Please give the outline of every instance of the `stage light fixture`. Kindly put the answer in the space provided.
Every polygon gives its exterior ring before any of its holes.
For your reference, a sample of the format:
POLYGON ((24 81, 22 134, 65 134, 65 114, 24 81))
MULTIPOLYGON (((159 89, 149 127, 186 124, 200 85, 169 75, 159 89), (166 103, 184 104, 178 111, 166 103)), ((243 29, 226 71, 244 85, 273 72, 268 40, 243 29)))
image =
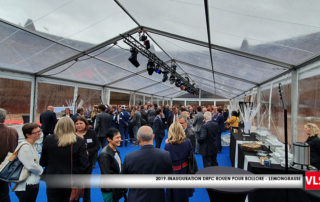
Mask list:
POLYGON ((162 82, 166 82, 168 79, 168 71, 164 71, 163 73, 163 77, 162 82))
POLYGON ((176 87, 180 87, 181 85, 181 81, 178 77, 175 81, 175 83, 176 87))
POLYGON ((147 64, 147 70, 149 75, 152 75, 154 71, 154 62, 151 60, 149 60, 147 64))
POLYGON ((145 40, 144 43, 146 49, 149 50, 150 48, 150 41, 149 40, 145 40))
POLYGON ((138 52, 136 48, 131 48, 130 53, 131 51, 131 55, 128 59, 135 67, 139 67, 140 65, 137 59, 137 56, 138 52))
POLYGON ((147 40, 147 36, 144 34, 142 34, 139 39, 141 41, 146 41, 147 40))
POLYGON ((155 64, 155 68, 154 68, 156 73, 159 74, 163 73, 162 72, 160 66, 157 64, 155 64))
POLYGON ((174 84, 175 82, 175 77, 172 73, 169 79, 170 83, 170 84, 174 84))

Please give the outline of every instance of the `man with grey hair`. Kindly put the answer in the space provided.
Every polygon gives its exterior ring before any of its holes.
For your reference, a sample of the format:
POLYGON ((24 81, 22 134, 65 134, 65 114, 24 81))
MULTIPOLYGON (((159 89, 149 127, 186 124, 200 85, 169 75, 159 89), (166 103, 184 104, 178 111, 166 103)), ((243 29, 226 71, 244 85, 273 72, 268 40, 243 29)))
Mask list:
POLYGON ((195 134, 195 133, 191 127, 191 124, 188 123, 188 118, 183 112, 180 116, 179 114, 178 121, 182 126, 185 132, 186 137, 188 138, 191 143, 193 151, 195 150, 196 141, 195 134))
MULTIPOLYGON (((141 149, 132 152, 126 155, 124 161, 123 165, 122 174, 170 174, 172 171, 172 163, 169 152, 155 148, 154 149, 153 142, 154 136, 152 128, 148 126, 142 126, 138 131, 137 138, 141 149)), ((146 201, 161 202, 165 201, 165 194, 164 189, 131 189, 130 187, 128 197, 128 202, 144 202, 146 201)))
POLYGON ((200 146, 199 153, 202 155, 204 168, 205 167, 216 166, 218 166, 218 163, 216 159, 218 151, 216 141, 218 134, 219 130, 218 125, 216 122, 212 121, 212 117, 210 112, 205 112, 204 115, 204 119, 205 123, 206 124, 202 125, 200 135, 197 139, 200 146))
MULTIPOLYGON (((0 164, 2 163, 6 156, 9 151, 13 153, 18 143, 18 132, 13 128, 9 127, 4 124, 4 122, 6 118, 6 110, 2 108, 0 108, 0 141, 1 145, 0 150, 0 164)), ((9 193, 8 183, 0 180, 0 201, 3 202, 10 202, 9 193)))

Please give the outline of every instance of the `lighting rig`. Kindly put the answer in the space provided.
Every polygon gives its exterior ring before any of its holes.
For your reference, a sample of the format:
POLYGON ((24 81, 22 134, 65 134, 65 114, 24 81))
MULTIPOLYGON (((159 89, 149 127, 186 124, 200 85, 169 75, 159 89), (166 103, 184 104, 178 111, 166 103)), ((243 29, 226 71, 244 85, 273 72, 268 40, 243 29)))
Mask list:
POLYGON ((153 53, 149 51, 150 47, 150 41, 148 40, 146 35, 142 31, 142 34, 140 33, 139 41, 130 35, 121 35, 123 39, 123 42, 131 47, 130 53, 131 51, 131 57, 130 55, 129 60, 134 66, 138 67, 139 63, 137 59, 137 54, 139 53, 148 58, 147 69, 149 75, 152 75, 154 71, 159 74, 163 74, 162 82, 166 82, 169 79, 170 84, 175 84, 175 86, 195 96, 199 94, 199 89, 195 87, 195 83, 191 84, 188 77, 184 77, 176 72, 176 66, 175 62, 172 62, 171 66, 164 62, 160 59, 153 53), (167 77, 170 72, 170 78, 167 77), (139 42, 142 40, 143 44, 139 42))

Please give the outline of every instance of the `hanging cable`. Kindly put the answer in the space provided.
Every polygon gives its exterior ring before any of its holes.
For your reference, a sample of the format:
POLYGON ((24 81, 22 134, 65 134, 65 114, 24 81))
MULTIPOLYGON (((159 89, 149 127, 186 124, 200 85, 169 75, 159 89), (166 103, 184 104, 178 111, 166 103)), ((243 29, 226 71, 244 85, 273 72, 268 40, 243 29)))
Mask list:
POLYGON ((209 13, 208 0, 204 0, 205 8, 206 19, 207 29, 208 38, 208 42, 210 57, 211 64, 212 70, 213 79, 214 87, 213 85, 214 89, 216 95, 216 87, 215 82, 214 69, 213 65, 212 50, 211 43, 210 28, 209 17, 209 13))

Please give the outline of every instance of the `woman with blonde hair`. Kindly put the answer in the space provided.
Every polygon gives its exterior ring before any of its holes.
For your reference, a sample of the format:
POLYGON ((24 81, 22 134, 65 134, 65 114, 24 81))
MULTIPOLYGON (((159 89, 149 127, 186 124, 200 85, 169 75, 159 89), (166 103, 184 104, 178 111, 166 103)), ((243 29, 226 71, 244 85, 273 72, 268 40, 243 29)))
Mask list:
MULTIPOLYGON (((83 139, 75 134, 75 127, 74 123, 72 119, 68 117, 62 117, 57 123, 55 127, 54 134, 47 136, 43 143, 42 154, 40 160, 40 165, 45 167, 45 174, 51 175, 58 174, 85 174, 88 168, 89 164, 85 143, 83 139)), ((47 196, 48 202, 59 201, 69 201, 71 192, 71 187, 66 189, 50 188, 50 184, 48 185, 49 182, 47 180, 47 196)))
POLYGON ((315 124, 311 123, 308 123, 304 125, 304 130, 308 137, 306 141, 310 146, 310 164, 314 166, 318 169, 320 169, 320 131, 319 127, 315 124))
MULTIPOLYGON (((166 141, 165 148, 170 154, 172 162, 173 174, 188 174, 188 157, 192 149, 191 142, 187 139, 183 128, 179 122, 173 122, 169 128, 168 134, 168 138, 166 141)), ((166 201, 170 202, 171 201, 189 201, 189 197, 193 196, 194 189, 167 189, 166 194, 166 201)))

